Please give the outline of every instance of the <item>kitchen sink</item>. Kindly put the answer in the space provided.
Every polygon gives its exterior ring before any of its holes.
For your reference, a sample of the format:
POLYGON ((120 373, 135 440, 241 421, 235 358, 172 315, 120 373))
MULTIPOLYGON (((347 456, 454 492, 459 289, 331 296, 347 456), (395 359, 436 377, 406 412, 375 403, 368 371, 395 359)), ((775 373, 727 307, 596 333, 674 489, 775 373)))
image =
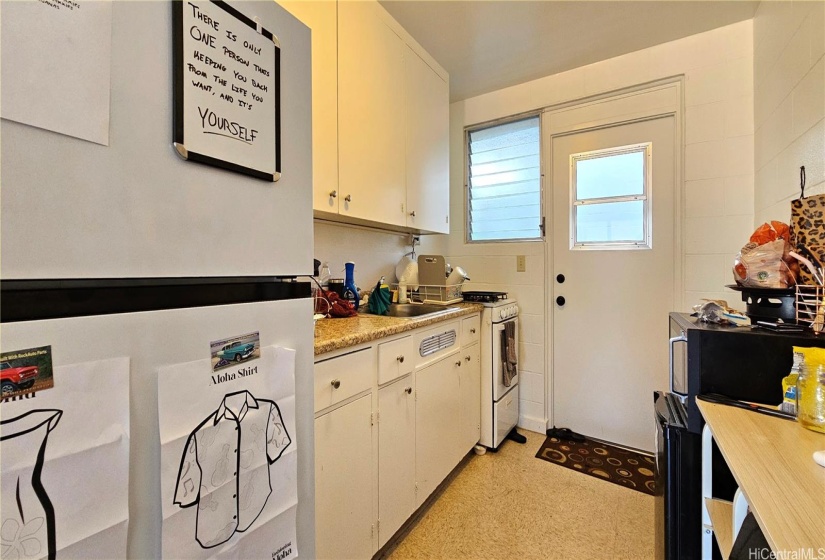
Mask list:
POLYGON ((426 315, 433 315, 446 312, 457 308, 458 307, 421 303, 423 304, 411 303, 405 304, 391 304, 389 308, 388 315, 392 317, 408 318, 425 316, 426 315))

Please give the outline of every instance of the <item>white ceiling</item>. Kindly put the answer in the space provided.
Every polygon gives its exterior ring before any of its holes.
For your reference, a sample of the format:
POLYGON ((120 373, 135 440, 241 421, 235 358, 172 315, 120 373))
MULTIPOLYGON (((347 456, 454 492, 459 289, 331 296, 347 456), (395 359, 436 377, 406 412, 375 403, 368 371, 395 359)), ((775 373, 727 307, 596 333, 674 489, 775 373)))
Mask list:
POLYGON ((451 101, 456 101, 652 46, 752 18, 759 3, 752 1, 695 0, 689 1, 606 1, 436 0, 379 0, 387 10, 450 74, 451 101))

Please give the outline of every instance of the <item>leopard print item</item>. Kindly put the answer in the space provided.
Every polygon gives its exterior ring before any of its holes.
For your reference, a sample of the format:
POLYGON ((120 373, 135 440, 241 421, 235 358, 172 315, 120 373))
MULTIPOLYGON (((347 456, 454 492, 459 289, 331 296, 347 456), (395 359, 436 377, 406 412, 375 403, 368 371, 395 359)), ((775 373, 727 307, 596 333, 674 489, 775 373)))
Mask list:
MULTIPOLYGON (((791 244, 794 249, 801 245, 805 247, 818 259, 820 263, 825 264, 825 195, 817 195, 798 199, 791 201, 791 244)), ((800 270, 801 283, 811 285, 816 283, 807 267, 801 265, 800 270)))

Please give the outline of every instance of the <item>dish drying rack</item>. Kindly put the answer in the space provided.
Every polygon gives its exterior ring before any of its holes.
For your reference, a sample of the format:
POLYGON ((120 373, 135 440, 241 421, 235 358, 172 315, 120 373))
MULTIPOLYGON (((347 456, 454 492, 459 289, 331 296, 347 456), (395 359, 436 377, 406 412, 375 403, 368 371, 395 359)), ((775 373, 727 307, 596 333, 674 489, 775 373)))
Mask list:
POLYGON ((817 285, 796 285, 796 298, 795 302, 797 323, 803 325, 809 326, 815 334, 821 334, 825 329, 825 300, 825 287, 817 285))
MULTIPOLYGON (((456 284, 454 285, 419 285, 417 290, 412 290, 410 286, 407 286, 408 292, 408 298, 412 301, 442 305, 446 305, 463 302, 463 284, 456 284)), ((392 284, 394 289, 399 289, 399 283, 392 284)))

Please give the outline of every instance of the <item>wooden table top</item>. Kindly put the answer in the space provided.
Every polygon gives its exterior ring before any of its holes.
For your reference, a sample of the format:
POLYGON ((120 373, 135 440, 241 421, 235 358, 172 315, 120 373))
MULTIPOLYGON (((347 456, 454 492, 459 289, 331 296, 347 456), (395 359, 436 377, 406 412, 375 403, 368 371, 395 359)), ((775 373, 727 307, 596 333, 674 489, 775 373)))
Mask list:
POLYGON ((825 435, 804 428, 795 422, 728 406, 696 400, 718 446, 774 552, 812 550, 814 559, 825 555, 825 468, 815 463, 812 457, 813 452, 825 449, 825 435))

